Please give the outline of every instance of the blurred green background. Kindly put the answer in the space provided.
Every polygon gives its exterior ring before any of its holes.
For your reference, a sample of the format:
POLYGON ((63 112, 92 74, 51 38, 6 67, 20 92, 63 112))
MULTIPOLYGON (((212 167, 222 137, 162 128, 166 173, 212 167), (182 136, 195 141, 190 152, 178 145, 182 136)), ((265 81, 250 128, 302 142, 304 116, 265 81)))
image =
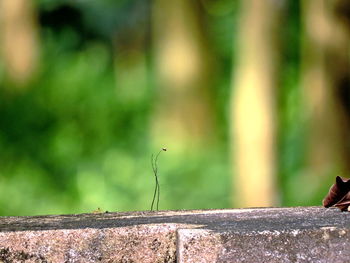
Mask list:
MULTIPOLYGON (((248 9, 257 5, 257 1, 245 1, 246 8, 237 0, 197 0, 190 6, 179 0, 179 6, 166 1, 136 0, 36 0, 2 0, 1 17, 0 104, 0 215, 30 215, 92 212, 98 208, 111 211, 149 210, 155 185, 150 158, 163 147, 169 148, 159 156, 160 209, 230 208, 250 205, 235 201, 235 163, 233 159, 235 142, 230 133, 234 121, 231 110, 240 51, 239 41, 249 28, 241 29, 242 22, 248 9), (164 49, 168 42, 174 44, 177 33, 185 31, 184 46, 193 45, 197 57, 185 56, 179 67, 169 68, 170 73, 166 73, 167 61, 175 53, 174 48, 164 49), (179 86, 192 92, 173 92, 179 87, 171 88, 171 83, 180 83, 184 73, 200 75, 189 85, 179 86), (197 60, 198 64, 186 66, 186 61, 197 60), (197 73, 198 65, 208 67, 197 73), (195 112, 205 112, 197 118, 195 112), (183 22, 176 27, 176 19, 183 22), (182 113, 174 114, 181 107, 182 113)), ((304 94, 302 82, 303 71, 307 66, 305 43, 303 2, 291 1, 268 1, 281 12, 278 19, 279 31, 272 34, 280 45, 271 52, 278 54, 278 84, 274 90, 275 106, 275 172, 277 201, 270 203, 277 206, 319 205, 334 177, 339 174, 346 176, 346 166, 336 165, 319 176, 308 162, 308 154, 310 146, 307 142, 312 135, 313 127, 308 125, 311 114, 306 114, 308 97, 304 94)), ((347 137, 341 137, 343 144, 348 145, 347 137)), ((344 52, 347 61, 350 53, 344 52)), ((341 97, 348 100, 347 93, 341 97)), ((260 42, 251 43, 259 47, 260 42)), ((315 128, 316 133, 323 129, 315 128)))

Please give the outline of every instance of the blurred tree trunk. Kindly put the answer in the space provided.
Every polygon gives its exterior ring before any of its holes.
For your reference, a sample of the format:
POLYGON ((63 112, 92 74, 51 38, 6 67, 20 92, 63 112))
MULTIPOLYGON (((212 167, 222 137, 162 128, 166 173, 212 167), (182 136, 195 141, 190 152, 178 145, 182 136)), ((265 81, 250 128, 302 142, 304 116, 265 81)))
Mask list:
MULTIPOLYGON (((307 162, 310 181, 322 183, 320 176, 334 175, 340 171, 342 176, 350 176, 350 136, 349 132, 350 96, 350 66, 349 62, 350 46, 350 2, 345 0, 330 0, 312 1, 302 0, 302 10, 304 30, 302 65, 302 83, 305 95, 306 113, 308 124, 307 162)), ((320 185, 316 183, 315 189, 320 185)))
POLYGON ((147 66, 147 48, 149 44, 150 18, 149 1, 141 0, 129 2, 129 16, 133 18, 128 20, 119 31, 115 34, 114 39, 115 57, 114 61, 115 65, 116 83, 116 88, 118 93, 119 103, 121 106, 126 105, 132 105, 140 107, 143 103, 149 88, 149 82, 147 66))
POLYGON ((199 1, 175 0, 177 1, 155 0, 153 8, 153 30, 156 72, 157 94, 158 99, 155 106, 155 115, 153 121, 153 136, 155 144, 160 144, 181 152, 192 148, 197 149, 209 143, 212 136, 213 116, 211 107, 209 90, 213 72, 210 60, 210 52, 204 32, 204 25, 200 21, 201 17, 199 1))
POLYGON ((37 36, 37 26, 34 13, 34 4, 32 1, 24 0, 0 0, 0 43, 1 55, 4 61, 6 74, 12 82, 22 87, 26 82, 30 80, 37 66, 38 45, 37 36))
POLYGON ((278 31, 281 20, 281 13, 284 1, 243 0, 241 4, 237 41, 238 45, 236 57, 237 61, 233 79, 231 103, 231 140, 234 175, 233 185, 235 190, 233 194, 233 204, 240 207, 269 206, 276 205, 277 200, 276 177, 276 109, 275 102, 277 89, 276 88, 279 62, 278 31))

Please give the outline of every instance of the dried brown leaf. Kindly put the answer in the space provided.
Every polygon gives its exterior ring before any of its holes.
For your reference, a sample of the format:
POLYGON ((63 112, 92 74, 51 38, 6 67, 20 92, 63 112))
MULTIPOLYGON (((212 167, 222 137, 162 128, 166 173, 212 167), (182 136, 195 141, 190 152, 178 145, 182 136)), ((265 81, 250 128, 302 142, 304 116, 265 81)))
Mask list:
POLYGON ((339 208, 341 211, 345 211, 349 209, 348 208, 350 204, 350 192, 348 192, 341 200, 334 205, 334 206, 339 208))
POLYGON ((327 208, 330 207, 334 206, 339 208, 339 209, 343 211, 347 210, 350 205, 350 179, 344 178, 338 176, 337 175, 335 184, 332 185, 328 193, 324 199, 323 202, 323 206, 327 208))

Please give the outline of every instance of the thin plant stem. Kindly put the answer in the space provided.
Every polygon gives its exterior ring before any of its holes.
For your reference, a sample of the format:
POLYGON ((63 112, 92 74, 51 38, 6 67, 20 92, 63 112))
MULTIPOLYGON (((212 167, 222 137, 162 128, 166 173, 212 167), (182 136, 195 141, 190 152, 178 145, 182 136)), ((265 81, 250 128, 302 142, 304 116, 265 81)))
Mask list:
POLYGON ((153 153, 151 156, 151 162, 152 168, 155 178, 155 180, 156 184, 154 193, 151 206, 151 211, 153 211, 153 208, 155 200, 157 199, 156 206, 157 212, 159 209, 160 191, 160 187, 158 177, 158 168, 157 164, 158 158, 160 154, 162 151, 166 151, 166 148, 162 148, 155 157, 155 159, 153 153))
POLYGON ((156 168, 154 162, 154 156, 152 153, 151 158, 151 163, 153 172, 155 177, 156 183, 156 184, 153 197, 151 207, 151 211, 153 211, 153 209, 154 201, 155 201, 158 188, 158 184, 157 173, 156 168))

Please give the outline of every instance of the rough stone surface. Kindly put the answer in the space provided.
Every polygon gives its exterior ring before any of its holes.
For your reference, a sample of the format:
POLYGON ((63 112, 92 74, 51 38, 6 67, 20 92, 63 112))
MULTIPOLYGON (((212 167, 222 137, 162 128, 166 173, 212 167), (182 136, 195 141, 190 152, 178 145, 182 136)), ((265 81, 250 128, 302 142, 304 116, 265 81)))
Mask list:
POLYGON ((232 220, 228 220, 229 214, 222 215, 228 219, 219 224, 199 229, 179 229, 177 233, 177 251, 179 263, 243 262, 318 262, 316 263, 327 262, 341 263, 350 262, 350 214, 333 209, 315 208, 285 208, 279 209, 272 208, 268 209, 245 209, 231 215, 232 220))
POLYGON ((273 208, 217 210, 173 211, 112 213, 26 217, 0 217, 0 262, 118 262, 123 263, 150 262, 154 263, 161 262, 199 263, 206 262, 350 262, 350 238, 350 213, 341 212, 337 209, 326 209, 319 207, 310 207, 306 208, 273 208))
POLYGON ((79 229, 55 230, 31 231, 7 232, 0 233, 0 262, 23 262, 22 259, 26 260, 25 262, 120 262, 147 262, 152 263, 159 262, 176 262, 175 254, 176 244, 176 238, 174 233, 176 229, 176 225, 167 225, 143 226, 138 225, 129 227, 96 229, 91 228, 79 229))
POLYGON ((144 262, 148 263, 167 262, 176 263, 176 231, 179 227, 179 224, 165 222, 166 220, 157 220, 153 223, 152 218, 165 217, 166 212, 153 213, 147 212, 132 212, 126 213, 83 214, 79 215, 48 216, 30 217, 0 217, 0 262, 99 262, 116 262, 121 263, 144 262))
POLYGON ((178 258, 180 263, 233 262, 293 262, 350 262, 350 253, 349 249, 350 241, 350 231, 347 229, 326 227, 321 229, 286 230, 276 231, 267 230, 265 231, 253 231, 250 233, 243 233, 231 231, 225 231, 213 232, 209 230, 195 229, 180 229, 178 235, 178 258))

